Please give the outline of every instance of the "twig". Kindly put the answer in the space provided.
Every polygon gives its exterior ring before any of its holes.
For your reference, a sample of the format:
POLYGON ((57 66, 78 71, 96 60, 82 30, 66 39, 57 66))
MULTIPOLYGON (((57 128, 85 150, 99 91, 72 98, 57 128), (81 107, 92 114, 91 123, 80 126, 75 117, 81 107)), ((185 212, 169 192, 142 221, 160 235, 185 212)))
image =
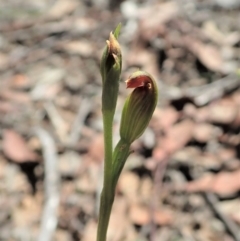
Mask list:
POLYGON ((167 86, 162 83, 161 84, 161 88, 165 90, 163 91, 162 91, 164 100, 165 99, 177 99, 185 97, 192 99, 196 105, 201 106, 206 104, 210 102, 215 99, 222 97, 227 92, 231 91, 240 86, 240 79, 236 74, 232 74, 230 75, 215 81, 209 84, 204 85, 195 87, 191 87, 184 89, 179 88, 181 87, 173 87, 167 86))
MULTIPOLYGON (((206 201, 209 205, 210 207, 216 215, 222 222, 225 226, 225 227, 228 232, 233 238, 236 241, 240 241, 240 234, 239 229, 234 222, 221 212, 217 205, 218 201, 216 194, 209 192, 203 192, 202 194, 206 201)), ((195 174, 194 176, 192 175, 190 175, 191 179, 192 180, 196 179, 198 175, 195 174)))
POLYGON ((58 219, 57 218, 57 211, 59 203, 59 195, 60 197, 59 190, 60 181, 59 174, 57 164, 57 153, 55 144, 53 139, 48 132, 41 128, 37 128, 33 130, 34 132, 40 140, 43 149, 44 163, 45 178, 44 182, 45 198, 45 202, 42 215, 40 233, 37 241, 48 241, 52 240, 57 224, 58 219))
POLYGON ((234 89, 240 86, 240 78, 236 75, 232 74, 221 79, 215 81, 209 84, 197 87, 191 87, 187 89, 186 93, 189 97, 193 97, 194 98, 194 102, 198 105, 204 105, 215 99, 222 97, 225 93, 234 89))
POLYGON ((218 217, 223 223, 225 226, 227 230, 231 235, 234 239, 236 241, 240 241, 240 234, 239 229, 234 222, 221 212, 217 206, 217 203, 218 201, 215 194, 207 192, 203 194, 205 195, 204 196, 214 212, 215 212, 218 217))
POLYGON ((154 216, 157 206, 158 198, 160 194, 161 193, 159 193, 162 188, 163 184, 163 180, 166 170, 169 159, 170 158, 167 158, 162 161, 157 163, 157 165, 154 174, 154 181, 153 194, 154 194, 151 202, 151 206, 150 210, 151 214, 151 224, 150 237, 150 241, 152 241, 156 240, 156 226, 154 218, 155 214, 154 216))

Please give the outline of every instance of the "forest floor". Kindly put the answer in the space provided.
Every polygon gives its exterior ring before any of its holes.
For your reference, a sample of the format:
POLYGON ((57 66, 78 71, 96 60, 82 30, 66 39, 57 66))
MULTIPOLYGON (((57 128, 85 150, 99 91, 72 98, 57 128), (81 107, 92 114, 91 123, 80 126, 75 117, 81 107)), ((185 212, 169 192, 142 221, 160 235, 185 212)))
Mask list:
POLYGON ((122 28, 119 40, 123 54, 123 70, 114 127, 115 141, 118 141, 118 131, 123 103, 129 93, 124 82, 133 71, 140 68, 152 74, 158 82, 160 93, 159 102, 148 129, 141 138, 133 143, 132 151, 119 180, 108 233, 110 241, 240 241, 240 63, 240 8, 228 6, 227 1, 187 0, 157 1, 124 1, 109 9, 106 1, 49 0, 41 1, 19 0, 0 1, 0 241, 19 241, 46 240, 52 233, 45 228, 52 225, 54 233, 53 241, 95 241, 99 200, 102 178, 103 152, 101 102, 101 81, 99 66, 102 52, 111 31, 121 22, 122 28))

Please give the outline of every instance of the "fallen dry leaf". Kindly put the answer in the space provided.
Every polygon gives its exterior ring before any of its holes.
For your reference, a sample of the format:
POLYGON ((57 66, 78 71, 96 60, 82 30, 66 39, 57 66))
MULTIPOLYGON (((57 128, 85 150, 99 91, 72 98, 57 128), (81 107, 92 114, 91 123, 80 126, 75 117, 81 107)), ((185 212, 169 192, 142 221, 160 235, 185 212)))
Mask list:
POLYGON ((239 107, 240 105, 240 91, 235 91, 237 92, 233 93, 232 98, 236 105, 237 104, 239 107))
POLYGON ((89 147, 88 155, 90 158, 92 160, 97 163, 101 163, 103 161, 104 155, 104 147, 103 134, 98 134, 92 137, 91 145, 89 147))
POLYGON ((131 201, 139 199, 138 198, 138 193, 140 185, 140 179, 137 175, 132 172, 127 171, 122 173, 119 179, 118 186, 119 191, 123 193, 125 197, 131 201))
MULTIPOLYGON (((7 165, 9 164, 7 161, 5 168, 1 170, 3 171, 2 174, 0 173, 1 182, 0 183, 4 185, 4 189, 7 190, 12 193, 30 193, 31 188, 30 184, 31 185, 27 179, 27 177, 24 173, 20 171, 20 168, 16 165, 7 165)), ((0 168, 4 167, 3 164, 0 168)))
POLYGON ((233 160, 236 156, 236 152, 235 148, 220 148, 217 153, 217 155, 222 162, 229 162, 233 160))
POLYGON ((232 219, 239 224, 240 224, 240 217, 239 206, 237 212, 231 214, 232 219))
POLYGON ((9 59, 7 54, 0 53, 0 70, 1 70, 5 69, 8 65, 9 63, 9 59))
POLYGON ((6 101, 1 100, 0 105, 0 113, 6 114, 4 113, 10 113, 18 110, 17 109, 14 105, 12 105, 14 104, 6 101))
POLYGON ((236 117, 232 123, 232 125, 234 128, 238 128, 240 125, 240 110, 239 108, 236 116, 236 117))
POLYGON ((167 135, 161 139, 163 140, 160 140, 160 147, 168 153, 173 153, 177 150, 183 147, 191 140, 194 128, 194 124, 192 121, 188 120, 185 120, 173 126, 172 127, 166 134, 167 135))
POLYGON ((238 112, 238 107, 235 105, 234 104, 230 105, 223 105, 219 104, 219 105, 210 106, 209 109, 210 110, 209 113, 208 120, 215 123, 225 124, 229 124, 233 122, 237 116, 238 112))
MULTIPOLYGON (((168 154, 167 149, 166 151, 163 147, 159 146, 156 146, 153 151, 152 155, 154 160, 155 160, 160 161, 158 162, 165 160, 168 156, 168 154)), ((156 164, 156 162, 155 161, 152 163, 150 163, 150 167, 148 162, 147 164, 148 168, 153 169, 157 166, 155 166, 156 164), (154 164, 154 166, 151 165, 154 164)))
POLYGON ((136 45, 129 51, 128 55, 127 64, 131 66, 144 66, 144 69, 149 72, 155 75, 158 73, 158 66, 154 63, 157 63, 157 59, 155 53, 148 51, 141 46, 136 45))
POLYGON ((85 226, 82 239, 80 240, 85 241, 94 241, 96 240, 97 228, 97 223, 94 221, 92 220, 88 222, 85 226))
POLYGON ((209 116, 210 109, 209 106, 204 106, 206 107, 202 107, 198 109, 197 110, 194 116, 193 117, 196 122, 206 122, 208 120, 209 116))
POLYGON ((171 107, 168 107, 164 109, 156 109, 155 114, 154 112, 152 124, 154 127, 154 129, 158 129, 160 128, 165 131, 169 129, 172 125, 176 123, 179 118, 180 115, 179 112, 177 112, 175 108, 171 107))
POLYGON ((125 240, 125 231, 131 224, 126 214, 127 210, 127 202, 126 198, 122 197, 120 199, 120 197, 115 200, 112 211, 109 223, 108 234, 107 233, 108 240, 117 241, 121 240, 125 240))
POLYGON ((214 46, 209 44, 205 44, 201 42, 196 39, 189 37, 188 37, 184 40, 186 40, 186 46, 188 47, 191 52, 193 52, 201 62, 204 65, 210 70, 222 73, 223 71, 223 60, 219 50, 214 46))
POLYGON ((36 223, 40 221, 41 214, 41 210, 42 196, 40 195, 36 196, 26 195, 22 200, 21 206, 17 206, 13 211, 13 221, 16 226, 21 227, 28 227, 32 225, 32 223, 36 223))
POLYGON ((16 74, 18 75, 14 75, 10 80, 11 85, 15 88, 20 89, 22 89, 29 88, 31 84, 30 80, 26 75, 20 74, 16 74))
POLYGON ((4 130, 3 135, 3 152, 7 158, 8 158, 17 163, 21 163, 31 161, 36 161, 38 160, 38 156, 31 150, 30 149, 27 144, 23 138, 23 137, 13 130, 7 129, 9 130, 4 130))
MULTIPOLYGON (((71 235, 68 231, 64 230, 56 230, 54 234, 53 240, 63 241, 67 241, 71 240, 71 235)), ((89 239, 88 241, 90 241, 89 239)))
POLYGON ((185 186, 186 190, 186 191, 191 192, 208 191, 210 190, 212 180, 213 180, 214 175, 210 174, 207 174, 202 177, 189 183, 185 186))
POLYGON ((199 142, 204 143, 216 138, 216 136, 221 134, 221 131, 216 128, 212 125, 207 123, 197 123, 194 129, 193 136, 194 139, 199 142))
POLYGON ((152 197, 153 186, 152 179, 151 181, 150 177, 143 177, 140 182, 139 193, 140 199, 144 202, 148 202, 150 201, 152 197))
POLYGON ((183 111, 184 115, 188 117, 195 118, 196 114, 198 113, 198 109, 192 104, 190 103, 188 103, 184 105, 183 111))
POLYGON ((225 38, 226 38, 225 34, 221 32, 219 28, 217 26, 215 22, 210 20, 211 21, 206 21, 203 25, 203 31, 209 39, 216 43, 216 44, 223 45, 225 42, 225 38))
POLYGON ((230 195, 240 190, 240 177, 239 179, 240 174, 240 170, 236 170, 238 171, 230 172, 222 172, 218 174, 215 175, 211 174, 206 175, 196 180, 191 182, 186 185, 186 190, 189 192, 193 192, 206 191, 206 192, 210 191, 220 195, 230 195))
POLYGON ((150 208, 144 205, 138 204, 137 205, 136 203, 131 205, 129 213, 130 219, 134 224, 140 225, 144 225, 148 224, 152 218, 154 222, 159 225, 170 225, 173 221, 173 217, 171 213, 164 210, 154 210, 152 213, 150 208))
POLYGON ((86 171, 81 175, 79 177, 76 181, 75 183, 76 185, 76 190, 77 192, 86 193, 94 193, 96 191, 97 187, 97 180, 93 180, 93 179, 98 177, 98 176, 97 172, 93 178, 90 174, 90 168, 88 173, 88 171, 86 171))
POLYGON ((153 149, 153 151, 152 155, 154 160, 162 161, 168 157, 170 153, 171 154, 182 148, 191 140, 193 133, 194 128, 194 124, 192 121, 188 120, 181 121, 183 122, 178 123, 173 126, 167 131, 166 135, 159 140, 159 144, 153 149))
POLYGON ((132 204, 129 211, 129 214, 131 222, 138 225, 145 225, 150 222, 150 211, 146 206, 138 204, 132 204))
POLYGON ((66 51, 66 52, 70 54, 74 54, 79 55, 85 57, 90 57, 92 55, 93 51, 93 47, 92 43, 86 40, 81 40, 83 41, 77 40, 79 41, 72 41, 67 43, 62 46, 62 49, 66 51))
POLYGON ((174 219, 174 218, 171 212, 164 210, 156 210, 154 213, 154 222, 157 224, 161 226, 164 225, 171 225, 173 223, 174 219))
POLYGON ((234 199, 232 200, 228 200, 222 201, 217 203, 217 207, 219 208, 222 213, 230 217, 236 222, 240 224, 240 200, 238 199, 234 199))
POLYGON ((28 93, 12 90, 9 89, 9 90, 6 89, 0 93, 1 98, 5 99, 6 100, 12 101, 17 103, 21 103, 25 104, 26 103, 30 103, 30 98, 29 94, 26 94, 28 93))
POLYGON ((51 9, 50 7, 48 14, 48 18, 53 19, 57 19, 63 17, 65 15, 69 14, 75 10, 78 5, 78 2, 74 0, 68 1, 70 0, 60 0, 56 1, 52 7, 51 9))
POLYGON ((164 22, 165 23, 176 17, 180 13, 180 9, 177 3, 173 1, 170 1, 166 2, 147 6, 143 6, 145 7, 138 10, 138 16, 140 16, 140 32, 146 40, 147 39, 151 39, 158 34, 162 30, 161 25, 164 26, 164 22))

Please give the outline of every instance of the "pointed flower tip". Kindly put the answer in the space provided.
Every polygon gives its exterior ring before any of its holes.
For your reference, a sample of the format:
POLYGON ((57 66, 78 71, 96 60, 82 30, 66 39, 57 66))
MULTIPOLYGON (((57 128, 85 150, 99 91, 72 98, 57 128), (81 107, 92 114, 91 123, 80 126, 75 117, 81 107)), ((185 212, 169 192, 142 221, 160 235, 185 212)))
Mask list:
POLYGON ((113 33, 111 31, 109 38, 109 40, 107 40, 107 44, 109 49, 109 54, 119 56, 121 55, 121 50, 120 45, 113 33))
POLYGON ((115 27, 114 33, 113 33, 116 38, 118 38, 120 33, 121 27, 122 26, 120 22, 116 28, 115 27))
POLYGON ((109 76, 110 79, 110 77, 113 78, 113 75, 117 75, 114 78, 118 79, 118 75, 120 75, 122 64, 121 48, 119 43, 114 33, 111 32, 107 41, 106 39, 106 44, 102 57, 100 67, 101 72, 103 81, 103 84, 109 76))
POLYGON ((119 85, 119 81, 121 73, 122 65, 122 58, 120 45, 117 39, 120 30, 119 26, 114 32, 115 33, 110 32, 109 39, 106 41, 106 45, 104 50, 103 53, 100 65, 100 69, 102 77, 103 88, 102 97, 102 108, 103 112, 107 111, 113 113, 115 112, 116 104, 118 93, 119 85))

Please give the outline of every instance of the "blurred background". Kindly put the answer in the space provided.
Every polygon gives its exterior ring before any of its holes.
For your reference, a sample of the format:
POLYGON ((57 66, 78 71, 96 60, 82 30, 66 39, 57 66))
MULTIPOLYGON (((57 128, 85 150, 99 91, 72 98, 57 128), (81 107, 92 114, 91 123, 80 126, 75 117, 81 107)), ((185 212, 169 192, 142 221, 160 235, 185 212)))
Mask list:
POLYGON ((139 68, 149 72, 156 78, 160 91, 159 103, 148 128, 142 137, 132 145, 133 152, 128 159, 118 185, 109 230, 109 241, 240 241, 240 233, 240 67, 240 0, 174 0, 170 1, 156 0, 43 0, 39 1, 21 0, 0 0, 0 240, 7 241, 95 241, 99 200, 102 178, 103 154, 101 105, 101 82, 99 67, 102 51, 110 32, 121 22, 122 28, 119 40, 123 55, 123 70, 114 128, 116 142, 123 103, 128 94, 124 82, 131 73, 139 68))

